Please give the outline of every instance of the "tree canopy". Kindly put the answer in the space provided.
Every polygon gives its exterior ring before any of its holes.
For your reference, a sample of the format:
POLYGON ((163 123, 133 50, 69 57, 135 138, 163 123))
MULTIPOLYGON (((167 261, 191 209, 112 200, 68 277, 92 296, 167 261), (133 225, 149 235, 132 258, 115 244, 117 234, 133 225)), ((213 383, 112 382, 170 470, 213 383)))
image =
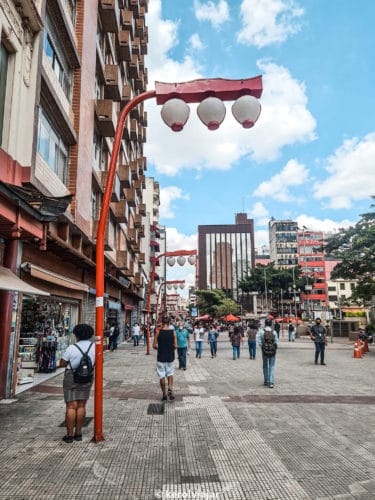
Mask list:
MULTIPOLYGON (((375 295, 375 206, 373 202, 370 207, 370 211, 364 214, 360 215, 360 220, 353 226, 346 229, 342 229, 332 237, 328 239, 325 250, 341 261, 334 269, 332 273, 332 278, 353 279, 358 280, 352 298, 368 301, 375 295)), ((375 195, 371 198, 375 201, 375 195)))
POLYGON ((201 315, 208 314, 215 317, 221 317, 226 315, 230 313, 237 314, 240 312, 240 306, 236 302, 231 299, 227 297, 224 291, 219 289, 213 290, 203 290, 195 291, 199 301, 199 312, 201 315))

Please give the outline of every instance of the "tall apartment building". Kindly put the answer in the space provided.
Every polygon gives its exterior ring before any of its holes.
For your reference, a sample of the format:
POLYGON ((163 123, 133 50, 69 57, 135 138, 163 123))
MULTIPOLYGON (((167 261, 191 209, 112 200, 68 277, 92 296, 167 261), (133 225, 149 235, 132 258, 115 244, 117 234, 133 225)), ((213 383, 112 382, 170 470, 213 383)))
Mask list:
MULTIPOLYGON (((95 322, 95 239, 119 110, 132 98, 146 89, 147 79, 144 57, 147 51, 148 33, 145 19, 149 0, 99 0, 93 3, 74 0, 4 0, 0 5, 0 270, 6 278, 1 280, 0 301, 0 398, 14 394, 16 382, 23 382, 27 371, 43 369, 35 355, 35 345, 41 345, 48 336, 54 344, 57 360, 70 341, 73 326, 79 321, 95 322), (13 293, 18 288, 24 295, 13 293)), ((141 104, 129 114, 123 133, 105 237, 105 302, 107 322, 118 321, 121 329, 140 315, 145 293, 145 252, 141 251, 146 211, 143 195, 147 163, 142 151, 146 136, 147 117, 141 104)))
POLYGON ((325 256, 324 247, 324 233, 320 231, 303 230, 298 232, 298 246, 299 264, 302 270, 302 274, 308 278, 311 277, 311 285, 300 296, 306 310, 313 311, 319 311, 328 305, 328 297, 326 281, 325 256))
POLYGON ((290 268, 298 265, 298 248, 297 237, 298 227, 297 222, 289 220, 277 220, 271 219, 269 223, 270 261, 275 263, 275 268, 290 268))
POLYGON ((240 300, 241 296, 241 292, 239 288, 239 282, 245 277, 249 270, 254 267, 255 258, 254 245, 254 225, 252 219, 248 219, 246 213, 238 213, 235 217, 235 224, 227 225, 202 225, 198 226, 198 289, 221 289, 232 296, 233 300, 240 300))

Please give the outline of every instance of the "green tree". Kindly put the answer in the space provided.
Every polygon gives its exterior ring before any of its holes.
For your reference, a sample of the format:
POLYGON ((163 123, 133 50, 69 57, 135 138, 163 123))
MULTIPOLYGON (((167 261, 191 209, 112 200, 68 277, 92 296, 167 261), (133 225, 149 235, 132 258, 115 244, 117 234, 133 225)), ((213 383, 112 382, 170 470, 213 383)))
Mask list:
POLYGON ((219 289, 215 289, 213 290, 202 290, 196 291, 199 303, 199 311, 200 315, 208 314, 212 316, 217 317, 223 316, 230 313, 237 314, 240 308, 237 303, 232 300, 233 299, 228 298, 224 291, 219 289))
MULTIPOLYGON (((342 261, 333 269, 332 278, 353 279, 358 280, 357 285, 352 295, 353 299, 359 299, 365 301, 369 301, 375 294, 375 208, 375 204, 371 203, 370 212, 360 215, 360 220, 353 226, 346 229, 342 229, 336 234, 327 240, 325 251, 342 261)), ((371 198, 375 201, 375 195, 371 198)))

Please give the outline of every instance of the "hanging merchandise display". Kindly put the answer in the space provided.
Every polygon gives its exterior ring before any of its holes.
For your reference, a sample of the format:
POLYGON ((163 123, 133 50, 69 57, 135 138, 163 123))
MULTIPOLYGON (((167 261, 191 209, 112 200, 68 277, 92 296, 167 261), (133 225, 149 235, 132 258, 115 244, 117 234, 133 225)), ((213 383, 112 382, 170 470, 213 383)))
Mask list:
POLYGON ((65 298, 52 296, 47 298, 27 296, 23 298, 21 324, 18 354, 18 361, 17 384, 33 382, 34 371, 42 373, 50 373, 56 370, 62 355, 70 343, 74 342, 73 327, 78 322, 79 302, 71 300, 67 301, 65 298))

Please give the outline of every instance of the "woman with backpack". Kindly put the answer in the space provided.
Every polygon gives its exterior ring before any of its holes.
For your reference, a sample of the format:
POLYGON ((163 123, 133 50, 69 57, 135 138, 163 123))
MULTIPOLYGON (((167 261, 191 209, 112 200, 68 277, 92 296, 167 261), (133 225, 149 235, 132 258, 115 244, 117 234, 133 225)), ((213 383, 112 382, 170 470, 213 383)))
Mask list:
POLYGON ((94 330, 90 325, 84 324, 79 324, 74 327, 73 332, 77 340, 76 344, 70 345, 64 353, 60 362, 60 367, 64 367, 65 371, 63 383, 64 399, 66 406, 66 411, 65 418, 67 433, 62 439, 67 443, 72 443, 73 440, 82 441, 82 426, 85 418, 86 408, 86 403, 89 398, 93 380, 95 360, 95 346, 94 342, 90 340, 94 335, 94 330))

